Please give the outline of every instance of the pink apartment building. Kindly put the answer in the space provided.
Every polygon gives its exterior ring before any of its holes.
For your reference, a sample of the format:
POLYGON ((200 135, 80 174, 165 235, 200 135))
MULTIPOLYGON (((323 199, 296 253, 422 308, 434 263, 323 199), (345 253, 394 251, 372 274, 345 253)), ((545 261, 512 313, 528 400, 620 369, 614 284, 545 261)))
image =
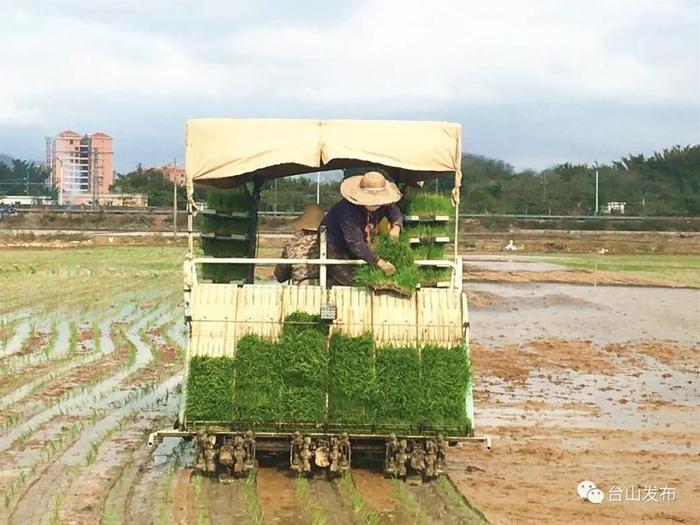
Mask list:
POLYGON ((157 169, 163 172, 164 176, 169 180, 175 184, 179 186, 184 186, 186 182, 185 172, 185 168, 178 167, 174 162, 171 164, 167 164, 157 169))
POLYGON ((47 140, 47 163, 52 169, 52 185, 59 191, 59 204, 71 204, 88 201, 100 202, 102 196, 109 193, 109 187, 114 183, 113 158, 113 140, 111 136, 101 132, 83 136, 71 130, 66 130, 47 140))

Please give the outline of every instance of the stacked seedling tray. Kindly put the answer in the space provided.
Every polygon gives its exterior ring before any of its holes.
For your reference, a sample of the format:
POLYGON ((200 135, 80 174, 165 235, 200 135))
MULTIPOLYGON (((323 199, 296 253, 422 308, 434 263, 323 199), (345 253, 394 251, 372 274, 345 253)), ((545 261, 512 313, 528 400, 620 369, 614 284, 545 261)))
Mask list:
MULTIPOLYGON (((238 188, 228 190, 212 189, 207 192, 207 207, 201 211, 201 235, 202 249, 205 256, 218 257, 253 257, 255 253, 255 235, 257 223, 257 208, 255 200, 245 185, 238 188)), ((253 282, 254 265, 208 264, 204 264, 202 270, 202 280, 217 283, 232 283, 241 284, 253 282)))
MULTIPOLYGON (((452 226, 451 218, 453 210, 449 196, 435 193, 419 192, 414 192, 406 195, 400 203, 404 216, 404 231, 402 235, 411 246, 416 260, 443 260, 446 245, 451 242, 452 226)), ((447 287, 450 283, 450 270, 446 268, 434 267, 420 267, 420 284, 424 287, 447 287)))
POLYGON ((237 341, 235 357, 211 357, 199 356, 191 358, 187 381, 186 418, 191 422, 228 422, 233 428, 272 431, 325 427, 332 431, 356 433, 389 433, 440 432, 451 435, 465 435, 470 425, 466 410, 467 391, 470 380, 470 367, 466 346, 409 345, 405 346, 377 345, 370 333, 355 337, 336 333, 329 336, 328 325, 315 316, 297 312, 286 317, 280 339, 270 339, 247 334, 237 341))
POLYGON ((339 425, 343 430, 365 431, 368 426, 374 424, 376 417, 376 394, 375 349, 372 335, 368 333, 363 335, 354 337, 336 333, 330 338, 329 351, 330 355, 329 364, 329 411, 328 418, 331 423, 339 425))

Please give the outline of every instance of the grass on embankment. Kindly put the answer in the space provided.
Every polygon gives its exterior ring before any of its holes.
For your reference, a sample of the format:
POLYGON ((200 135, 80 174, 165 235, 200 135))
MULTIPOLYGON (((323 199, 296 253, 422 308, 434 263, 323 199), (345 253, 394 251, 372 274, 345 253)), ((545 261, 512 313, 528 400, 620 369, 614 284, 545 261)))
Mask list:
POLYGON ((689 286, 700 287, 700 255, 594 255, 554 255, 538 256, 537 258, 542 261, 590 271, 602 271, 669 281, 689 286))

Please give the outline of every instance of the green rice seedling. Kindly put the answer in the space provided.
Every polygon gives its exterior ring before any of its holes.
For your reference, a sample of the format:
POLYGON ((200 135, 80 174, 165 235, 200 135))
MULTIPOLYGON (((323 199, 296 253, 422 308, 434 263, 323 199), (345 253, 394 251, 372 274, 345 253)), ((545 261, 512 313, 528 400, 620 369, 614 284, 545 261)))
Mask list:
POLYGON ((420 525, 429 522, 428 518, 418 502, 408 489, 406 486, 407 484, 400 480, 394 480, 393 483, 396 495, 404 510, 411 518, 413 523, 420 525))
POLYGON ((249 254, 250 240, 234 240, 213 238, 202 238, 202 244, 203 252, 206 256, 217 257, 244 257, 249 254))
POLYGON ((119 522, 115 514, 111 513, 113 512, 104 511, 102 517, 103 525, 119 525, 119 522))
POLYGON ((73 354, 77 349, 77 344, 78 330, 77 326, 75 322, 71 322, 69 330, 70 330, 69 334, 69 349, 68 353, 73 354))
MULTIPOLYGON (((235 362, 235 385, 234 394, 236 419, 260 423, 273 422, 277 420, 283 384, 280 367, 280 357, 279 344, 255 335, 245 335, 238 341, 235 362)), ((190 394, 188 390, 188 399, 190 394)))
POLYGON ((234 265, 212 264, 203 264, 202 267, 201 278, 215 283, 235 283, 250 282, 250 273, 248 269, 248 265, 234 265))
POLYGON ((234 359, 227 357, 217 357, 195 356, 190 362, 187 387, 186 416, 189 420, 212 421, 224 421, 233 419, 234 409, 234 359))
POLYGON ((3 346, 6 346, 10 338, 13 336, 16 329, 16 321, 8 321, 2 320, 0 323, 0 340, 3 346))
POLYGON ((397 347, 385 346, 377 349, 376 358, 377 393, 375 402, 376 410, 376 420, 378 424, 388 424, 397 425, 402 428, 412 428, 419 419, 419 404, 421 396, 421 366, 419 353, 417 348, 412 346, 397 347))
POLYGON ((286 422, 295 423, 321 423, 325 421, 326 413, 325 407, 326 395, 322 389, 316 386, 284 386, 281 391, 279 413, 282 420, 286 422))
POLYGON ((488 521, 483 513, 471 505, 466 499, 464 495, 459 492, 452 484, 444 474, 437 479, 437 485, 439 488, 462 516, 465 523, 476 525, 488 525, 488 521))
POLYGON ((50 525, 60 525, 61 521, 60 510, 61 505, 60 496, 57 496, 54 501, 51 514, 49 520, 50 525))
POLYGON ((451 277, 451 269, 447 268, 421 268, 421 286, 428 287, 435 286, 441 282, 449 281, 451 277))
POLYGON ((246 212, 250 210, 252 197, 247 187, 244 185, 237 188, 231 189, 209 189, 207 192, 207 207, 221 213, 242 212, 246 212))
POLYGON ((161 484, 161 494, 158 512, 158 523, 161 525, 168 525, 169 522, 167 512, 168 507, 172 502, 172 495, 170 489, 174 473, 177 469, 176 465, 170 464, 166 472, 166 475, 161 484))
POLYGON ((440 260, 444 259, 445 248, 445 244, 429 243, 427 244, 420 244, 412 247, 414 256, 416 260, 440 260))
POLYGON ((322 321, 319 315, 310 314, 302 311, 298 311, 290 314, 285 318, 282 331, 283 337, 294 337, 297 333, 311 329, 319 332, 324 336, 328 334, 328 324, 322 321))
POLYGON ((453 232, 453 226, 451 222, 433 222, 431 223, 408 223, 405 225, 404 234, 410 238, 418 238, 424 241, 434 239, 437 237, 450 237, 453 232))
MULTIPOLYGON (((254 248, 255 227, 256 223, 253 198, 245 186, 239 188, 228 190, 211 189, 207 195, 207 207, 221 214, 247 212, 251 216, 247 218, 237 218, 220 215, 203 215, 201 226, 203 235, 211 233, 225 238, 233 234, 245 234, 249 236, 248 240, 236 240, 202 237, 202 248, 204 255, 215 257, 243 257, 251 255, 254 248)), ((252 279, 252 265, 233 265, 205 264, 202 268, 202 279, 210 279, 214 282, 225 283, 252 279)))
POLYGON ((210 525, 211 523, 208 513, 208 509, 204 506, 200 505, 197 510, 196 525, 210 525))
POLYGON ((447 347, 428 345, 421 352, 422 389, 420 407, 421 416, 425 418, 424 424, 444 432, 455 432, 464 433, 469 423, 466 412, 466 401, 467 389, 470 382, 470 365, 467 355, 466 348, 462 345, 447 347))
POLYGON ((94 462, 97 456, 101 442, 98 440, 91 442, 90 449, 87 454, 85 460, 85 464, 89 466, 94 462))
POLYGON ((376 379, 374 361, 374 342, 370 332, 358 337, 352 337, 337 333, 330 338, 329 389, 329 421, 334 424, 350 425, 354 424, 369 425, 375 420, 375 410, 374 403, 376 388, 376 379))
POLYGON ((380 517, 378 513, 369 506, 354 484, 351 474, 346 471, 342 476, 339 483, 341 491, 350 502, 353 508, 354 513, 358 515, 361 518, 362 522, 368 525, 377 525, 380 521, 380 517))
POLYGON ((395 287, 399 291, 408 295, 414 293, 417 285, 420 281, 420 271, 418 267, 404 268, 392 276, 387 276, 377 266, 362 266, 357 271, 354 282, 356 286, 365 287, 377 290, 378 289, 395 287))
POLYGON ((203 214, 201 221, 201 231, 222 236, 228 236, 232 234, 240 235, 249 234, 251 229, 250 225, 251 221, 250 217, 245 218, 241 217, 209 214, 203 214))
POLYGON ((375 235, 372 240, 375 252, 379 257, 391 262, 397 267, 397 269, 413 265, 415 258, 412 251, 408 245, 400 240, 391 239, 388 235, 375 235))
POLYGON ((414 255, 408 243, 400 239, 394 240, 385 235, 378 235, 373 238, 374 250, 378 257, 392 263, 396 268, 396 273, 391 276, 387 276, 377 267, 373 265, 362 266, 357 271, 355 277, 355 284, 375 289, 391 285, 408 294, 413 293, 420 280, 420 273, 414 263, 414 255))
POLYGON ((309 493, 309 485, 307 479, 302 476, 297 476, 294 483, 297 496, 300 500, 302 509, 312 525, 325 525, 327 521, 318 503, 317 499, 312 497, 309 493))
POLYGON ((415 215, 423 217, 431 217, 437 215, 450 215, 454 213, 454 208, 449 195, 443 194, 420 191, 410 191, 399 201, 399 206, 405 215, 415 215))
POLYGON ((102 343, 101 339, 102 335, 102 331, 100 328, 100 323, 97 321, 93 321, 91 326, 92 334, 92 341, 93 349, 97 352, 102 352, 102 343))
POLYGON ((283 335, 279 343, 279 363, 282 367, 281 373, 286 385, 293 386, 318 386, 325 387, 327 380, 328 357, 326 349, 325 336, 313 329, 308 329, 292 335, 283 335))
POLYGON ((286 421, 299 422, 324 422, 326 418, 326 396, 328 377, 328 352, 326 346, 325 325, 318 322, 314 324, 296 324, 303 320, 307 321, 315 317, 301 312, 296 312, 287 317, 284 324, 282 337, 277 345, 280 369, 284 387, 281 394, 280 417, 286 421))
POLYGON ((263 513, 257 497, 255 473, 248 476, 241 487, 245 504, 249 515, 255 525, 264 525, 264 520, 263 513))

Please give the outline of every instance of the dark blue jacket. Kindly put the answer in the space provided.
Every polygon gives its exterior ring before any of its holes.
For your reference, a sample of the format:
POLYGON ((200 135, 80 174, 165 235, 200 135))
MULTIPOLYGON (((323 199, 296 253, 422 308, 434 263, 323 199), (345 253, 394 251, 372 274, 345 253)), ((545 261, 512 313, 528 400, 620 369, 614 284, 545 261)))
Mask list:
POLYGON ((344 198, 330 209, 321 224, 327 227, 327 244, 336 251, 343 254, 348 258, 354 258, 361 259, 370 264, 376 263, 378 258, 365 239, 365 225, 370 224, 373 230, 381 220, 386 217, 393 225, 403 226, 403 216, 396 204, 385 205, 370 213, 363 207, 352 203, 344 198))

